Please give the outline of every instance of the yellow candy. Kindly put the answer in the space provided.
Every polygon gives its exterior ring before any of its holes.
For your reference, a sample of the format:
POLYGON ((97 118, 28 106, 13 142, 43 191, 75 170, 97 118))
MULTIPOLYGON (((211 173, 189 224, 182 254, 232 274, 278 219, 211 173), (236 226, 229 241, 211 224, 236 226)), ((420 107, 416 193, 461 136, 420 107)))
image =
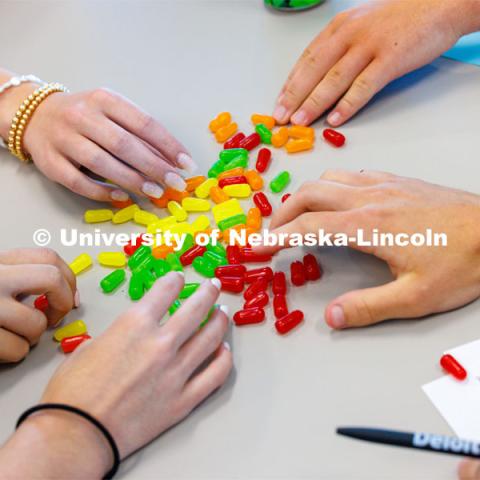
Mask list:
POLYGON ((238 200, 236 199, 231 199, 227 201, 214 206, 212 209, 212 212, 216 223, 218 224, 220 221, 238 214, 245 214, 238 200))
POLYGON ((108 209, 99 209, 97 210, 87 210, 84 215, 84 219, 86 223, 97 223, 106 222, 112 220, 113 216, 113 211, 108 209))
POLYGON ((158 217, 154 214, 153 213, 142 210, 137 210, 134 214, 134 221, 139 224, 142 225, 147 226, 152 223, 158 221, 158 217))
POLYGON ((231 197, 244 198, 246 198, 250 196, 252 192, 251 188, 249 184, 233 184, 235 185, 230 185, 223 187, 223 191, 228 195, 231 197))
POLYGON ((200 212, 209 211, 211 207, 210 201, 198 198, 187 197, 182 200, 182 206, 186 211, 191 212, 200 212))
POLYGON ((215 178, 209 178, 195 189, 195 195, 199 198, 204 199, 208 197, 211 188, 218 185, 218 180, 215 178))
POLYGON ((175 234, 179 235, 184 234, 189 234, 193 235, 194 231, 192 225, 186 222, 181 222, 183 223, 178 223, 169 228, 168 230, 171 234, 175 234))
POLYGON ((89 268, 93 263, 93 261, 89 254, 85 253, 83 253, 73 260, 69 265, 74 274, 77 275, 89 268))
POLYGON ((167 205, 167 208, 170 213, 175 217, 178 222, 182 222, 186 220, 188 218, 188 214, 186 210, 179 203, 175 201, 169 201, 167 205))
POLYGON ((163 231, 169 228, 177 223, 177 219, 173 216, 169 216, 158 220, 148 225, 147 230, 148 233, 153 234, 163 231))
POLYGON ((125 254, 122 252, 103 252, 98 254, 97 258, 100 265, 107 267, 120 268, 124 267, 127 263, 125 254))
POLYGON ((59 328, 55 331, 53 336, 54 340, 59 342, 63 339, 69 337, 86 334, 87 332, 87 326, 82 320, 78 320, 59 328))
POLYGON ((208 229, 210 225, 210 220, 208 216, 204 215, 199 215, 191 225, 193 229, 194 233, 200 232, 208 229))
POLYGON ((133 204, 118 211, 113 215, 112 222, 115 224, 120 224, 125 223, 134 219, 134 216, 135 212, 140 210, 139 206, 135 204, 133 204))

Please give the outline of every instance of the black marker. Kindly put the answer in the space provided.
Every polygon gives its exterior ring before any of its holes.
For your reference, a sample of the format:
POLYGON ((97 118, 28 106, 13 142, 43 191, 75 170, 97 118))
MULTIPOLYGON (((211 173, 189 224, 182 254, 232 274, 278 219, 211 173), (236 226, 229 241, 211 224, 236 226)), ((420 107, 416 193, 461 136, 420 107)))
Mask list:
POLYGON ((340 427, 336 429, 337 434, 371 442, 391 445, 449 454, 478 458, 480 458, 480 442, 469 440, 465 440, 455 437, 418 432, 414 433, 374 428, 352 427, 340 427))

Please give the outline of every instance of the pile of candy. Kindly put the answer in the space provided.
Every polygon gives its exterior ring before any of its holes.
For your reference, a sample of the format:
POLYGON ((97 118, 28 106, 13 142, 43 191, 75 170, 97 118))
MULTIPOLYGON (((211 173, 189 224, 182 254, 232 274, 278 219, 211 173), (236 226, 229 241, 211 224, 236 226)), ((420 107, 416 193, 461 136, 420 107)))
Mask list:
MULTIPOLYGON (((152 287, 156 280, 172 270, 183 271, 188 265, 204 277, 220 279, 222 291, 244 294, 244 308, 233 315, 235 325, 260 324, 265 318, 265 308, 270 300, 267 291, 271 283, 273 296, 273 309, 276 319, 275 326, 279 334, 285 334, 301 323, 304 316, 300 310, 289 311, 287 304, 287 283, 285 272, 273 272, 269 266, 248 270, 244 264, 271 262, 271 256, 255 253, 249 243, 249 237, 260 232, 263 218, 272 215, 272 206, 266 194, 261 191, 265 185, 262 176, 272 162, 272 151, 264 147, 258 150, 255 169, 249 169, 249 152, 261 144, 285 148, 288 154, 313 149, 316 134, 312 128, 300 126, 281 127, 276 131, 273 117, 255 114, 251 118, 256 131, 248 136, 238 132, 238 127, 228 112, 222 112, 208 126, 218 142, 225 142, 217 160, 208 171, 207 177, 200 175, 186 179, 186 191, 179 191, 168 188, 159 199, 150 199, 155 206, 169 210, 169 215, 161 218, 131 202, 111 202, 118 210, 103 209, 86 211, 84 217, 86 223, 111 222, 115 224, 133 222, 147 228, 145 232, 155 236, 156 241, 153 247, 146 245, 144 234, 139 234, 134 241, 127 244, 122 252, 101 252, 97 258, 99 265, 116 269, 100 281, 100 288, 108 295, 118 289, 127 279, 126 266, 130 271, 128 294, 132 300, 137 301, 152 287), (158 234, 173 237, 183 234, 184 242, 175 246, 158 238, 158 234), (245 213, 239 200, 248 198, 253 195, 253 206, 245 213), (205 214, 211 210, 217 228, 212 230, 210 217, 205 214), (199 214, 193 221, 188 222, 191 213, 199 214), (237 240, 243 234, 244 243, 237 240)), ((321 278, 321 269, 313 255, 306 255, 302 261, 294 261, 290 267, 291 285, 298 286, 321 278)), ((61 341, 64 352, 71 351, 89 336, 82 321, 69 337, 71 324, 56 331, 55 339, 61 341)), ((291 181, 291 174, 283 170, 268 184, 273 195, 283 192, 291 181)), ((76 276, 94 264, 90 255, 83 253, 69 265, 76 276)), ((181 306, 180 300, 186 299, 197 290, 199 283, 186 283, 178 298, 168 310, 171 315, 181 306)), ((345 143, 344 135, 327 128, 323 133, 324 139, 338 148, 345 143)), ((35 306, 43 310, 49 307, 45 295, 37 298, 35 306)), ((282 196, 282 202, 286 201, 290 194, 282 196)))

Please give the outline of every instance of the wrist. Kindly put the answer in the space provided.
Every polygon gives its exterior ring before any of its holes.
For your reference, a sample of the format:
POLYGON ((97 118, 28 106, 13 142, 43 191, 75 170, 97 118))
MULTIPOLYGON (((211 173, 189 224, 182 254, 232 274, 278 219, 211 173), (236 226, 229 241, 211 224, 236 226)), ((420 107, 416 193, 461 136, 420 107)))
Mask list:
POLYGON ((476 0, 462 0, 453 2, 450 0, 446 0, 448 6, 450 11, 450 19, 453 30, 454 30, 459 38, 470 33, 480 30, 480 1, 476 0))
POLYGON ((14 478, 102 478, 107 471, 111 469, 113 459, 110 446, 100 431, 86 419, 72 413, 60 411, 41 411, 26 419, 10 439, 0 452, 0 470, 7 472, 14 478), (24 462, 27 457, 29 462, 24 462))

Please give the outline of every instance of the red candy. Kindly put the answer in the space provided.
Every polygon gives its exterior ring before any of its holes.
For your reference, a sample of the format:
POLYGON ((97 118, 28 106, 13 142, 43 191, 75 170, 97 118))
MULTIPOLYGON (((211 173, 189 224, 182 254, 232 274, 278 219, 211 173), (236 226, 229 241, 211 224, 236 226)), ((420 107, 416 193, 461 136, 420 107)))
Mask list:
POLYGON ((235 135, 228 140, 224 145, 224 149, 228 149, 239 148, 241 141, 245 138, 245 134, 244 134, 240 132, 235 135))
POLYGON ((275 323, 275 327, 279 334, 283 335, 287 333, 298 325, 303 321, 304 317, 303 311, 296 310, 289 313, 285 316, 279 319, 275 323))
POLYGON ((250 151, 251 150, 258 146, 261 142, 261 138, 259 134, 255 132, 250 135, 242 140, 239 144, 239 148, 243 148, 250 151))
POLYGON ((143 234, 139 236, 134 241, 127 243, 128 244, 124 246, 124 251, 126 255, 130 256, 142 245, 144 241, 144 237, 143 234))
POLYGON ((289 193, 284 194, 281 198, 281 202, 283 203, 292 195, 289 193))
POLYGON ((465 380, 467 376, 467 373, 463 366, 450 354, 444 354, 440 360, 440 364, 444 370, 445 370, 457 379, 461 381, 465 380))
POLYGON ((253 263, 268 262, 272 260, 272 256, 268 254, 260 254, 256 253, 250 248, 246 247, 240 250, 240 261, 243 263, 253 263))
POLYGON ((268 288, 268 282, 265 278, 261 278, 257 280, 256 280, 245 290, 244 295, 245 300, 249 300, 254 297, 259 293, 261 292, 265 292, 268 288))
POLYGON ((229 264, 239 264, 240 262, 240 247, 236 245, 230 245, 226 247, 227 257, 227 259, 229 264))
POLYGON ((44 312, 48 309, 49 305, 49 303, 46 294, 39 296, 35 299, 34 303, 34 307, 39 310, 43 312, 44 312))
POLYGON ((263 148, 259 150, 256 163, 256 170, 261 173, 265 172, 270 162, 272 154, 270 150, 266 148, 263 148))
POLYGON ((249 270, 245 273, 245 283, 252 283, 259 279, 265 279, 269 283, 273 278, 273 271, 269 266, 260 268, 249 270))
POLYGON ((287 315, 288 313, 288 308, 286 300, 286 296, 281 294, 278 294, 274 296, 273 305, 275 317, 278 319, 283 317, 287 315))
POLYGON ((226 277, 239 277, 243 279, 245 275, 246 269, 245 265, 238 265, 234 264, 232 265, 228 265, 217 267, 215 270, 215 275, 217 278, 226 277))
POLYGON ((233 320, 236 325, 242 325, 255 324, 263 322, 265 318, 265 313, 263 309, 256 307, 258 308, 253 308, 241 310, 236 312, 233 317, 233 320))
POLYGON ((286 278, 286 276, 284 272, 275 272, 273 279, 272 290, 275 296, 276 295, 285 295, 287 291, 286 278))
POLYGON ((344 145, 345 141, 345 136, 339 132, 332 129, 325 129, 323 132, 323 136, 326 141, 330 143, 336 147, 340 147, 344 145))
POLYGON ((255 204, 260 210, 262 216, 265 217, 271 215, 272 211, 272 207, 268 199, 264 193, 262 192, 258 192, 253 195, 253 199, 255 204))
POLYGON ((218 185, 221 188, 226 187, 224 186, 239 184, 244 184, 248 183, 247 179, 246 177, 242 175, 243 176, 235 176, 231 177, 223 178, 219 180, 218 185))
POLYGON ((320 279, 322 275, 321 269, 314 255, 308 254, 303 258, 303 262, 305 270, 306 279, 310 281, 314 281, 320 279))
POLYGON ((122 209, 127 207, 133 204, 133 200, 130 198, 124 201, 112 200, 111 199, 111 203, 114 208, 117 208, 122 209))
POLYGON ((183 253, 180 257, 180 261, 183 266, 191 265, 196 257, 202 256, 207 250, 205 246, 197 245, 195 245, 183 253))
POLYGON ((234 293, 241 293, 244 288, 244 279, 241 277, 230 277, 224 276, 220 277, 221 287, 222 290, 234 293))
POLYGON ((257 308, 255 307, 262 308, 267 305, 269 301, 269 297, 267 293, 263 291, 257 294, 253 297, 246 301, 244 305, 244 309, 257 308))
POLYGON ((302 262, 298 261, 294 261, 290 266, 291 272, 291 281, 293 285, 297 286, 301 286, 305 284, 306 280, 306 275, 305 268, 302 262))
POLYGON ((70 353, 74 351, 80 344, 87 340, 92 338, 87 334, 83 334, 83 335, 74 336, 70 337, 67 337, 61 340, 61 347, 64 353, 70 353))

